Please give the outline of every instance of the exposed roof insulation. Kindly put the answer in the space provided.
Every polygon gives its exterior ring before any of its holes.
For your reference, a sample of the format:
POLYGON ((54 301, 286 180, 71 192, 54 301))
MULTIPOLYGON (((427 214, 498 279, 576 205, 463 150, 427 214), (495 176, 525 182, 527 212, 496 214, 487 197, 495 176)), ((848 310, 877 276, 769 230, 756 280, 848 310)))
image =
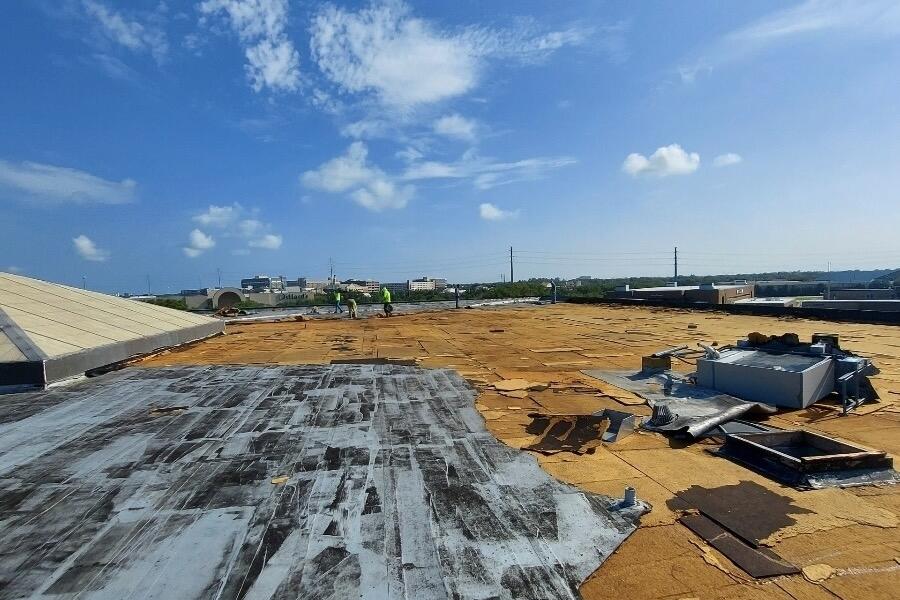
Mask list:
POLYGON ((0 385, 44 385, 137 355, 211 336, 224 331, 224 323, 220 320, 158 306, 7 273, 0 273, 0 385))
MULTIPOLYGON (((900 455, 900 344, 896 327, 804 319, 779 320, 769 317, 629 306, 561 304, 500 310, 464 310, 403 315, 390 319, 338 319, 313 323, 234 325, 235 333, 144 361, 142 365, 217 363, 325 363, 338 359, 373 357, 418 360, 420 365, 455 369, 481 389, 475 405, 487 420, 488 430, 511 447, 522 448, 537 441, 527 430, 531 412, 589 414, 605 409, 625 410, 648 418, 651 409, 631 393, 581 374, 583 368, 638 370, 642 356, 679 344, 731 343, 756 330, 776 335, 791 331, 805 340, 818 331, 838 334, 842 346, 874 361, 881 372, 869 378, 881 398, 877 403, 865 404, 844 418, 839 405, 824 403, 765 417, 764 425, 786 429, 801 428, 900 455), (521 399, 502 395, 490 385, 501 379, 521 379, 549 384, 548 390, 530 391, 521 399), (591 358, 591 366, 545 366, 544 361, 591 358), (581 347, 584 351, 534 354, 530 348, 581 347)), ((900 544, 900 485, 798 491, 735 463, 710 454, 710 443, 683 444, 655 432, 640 431, 590 454, 536 455, 543 468, 559 479, 591 492, 619 496, 626 485, 636 488, 638 498, 653 504, 653 510, 641 518, 641 525, 579 590, 584 600, 674 598, 744 598, 873 600, 895 596, 900 582, 900 565, 895 561, 900 544), (767 537, 766 546, 797 568, 826 563, 835 569, 833 576, 816 585, 799 574, 756 580, 678 521, 681 511, 690 508, 678 495, 696 485, 709 489, 736 485, 749 480, 812 512, 789 511, 796 522, 767 537)), ((673 366, 686 373, 694 366, 677 361, 673 366)))

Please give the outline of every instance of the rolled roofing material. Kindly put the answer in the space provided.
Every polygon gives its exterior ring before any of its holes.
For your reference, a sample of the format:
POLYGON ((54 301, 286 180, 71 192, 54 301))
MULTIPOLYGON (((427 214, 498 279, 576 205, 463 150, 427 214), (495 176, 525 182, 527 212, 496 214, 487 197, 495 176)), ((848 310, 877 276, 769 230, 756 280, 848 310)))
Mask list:
POLYGON ((0 386, 42 386, 139 355, 201 339, 220 333, 224 330, 224 321, 190 313, 7 273, 0 273, 0 386))

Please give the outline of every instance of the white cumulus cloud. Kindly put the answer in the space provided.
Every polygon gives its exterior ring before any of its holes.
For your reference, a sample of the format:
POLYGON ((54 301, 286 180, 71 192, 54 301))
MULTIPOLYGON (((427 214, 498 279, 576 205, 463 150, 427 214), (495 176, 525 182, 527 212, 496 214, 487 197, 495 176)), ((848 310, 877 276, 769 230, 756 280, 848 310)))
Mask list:
POLYGON ((378 211, 390 208, 397 209, 405 207, 414 194, 414 188, 410 185, 398 185, 387 174, 377 167, 368 164, 367 160, 368 150, 364 142, 357 142, 351 144, 345 154, 325 162, 316 169, 307 171, 301 177, 301 181, 306 187, 334 193, 348 193, 355 202, 368 209, 378 211))
POLYGON ((207 250, 212 249, 215 245, 215 240, 209 235, 198 229, 193 229, 188 236, 188 246, 183 247, 184 254, 191 258, 197 257, 207 250))
POLYGON ((518 216, 519 212, 518 210, 514 211, 504 210, 491 203, 482 203, 479 207, 479 214, 482 219, 492 221, 498 221, 513 218, 518 216))
POLYGON ((100 248, 89 238, 86 235, 82 234, 72 239, 73 244, 76 251, 79 255, 86 260, 96 262, 102 262, 108 260, 110 256, 110 252, 100 248))
POLYGON ((726 153, 715 157, 713 161, 713 165, 717 167, 723 167, 735 165, 740 163, 744 160, 742 158, 739 154, 733 153, 726 153))
POLYGON ((235 222, 242 210, 241 205, 235 204, 228 206, 224 206, 210 205, 207 210, 192 217, 192 220, 202 225, 206 226, 225 227, 235 222))
POLYGON ((321 164, 317 169, 307 171, 300 176, 304 186, 332 193, 346 194, 357 203, 371 210, 378 211, 388 208, 403 208, 414 195, 415 189, 409 182, 446 179, 470 180, 477 189, 484 190, 514 182, 538 179, 548 171, 573 164, 578 161, 570 157, 539 157, 510 162, 500 162, 490 158, 478 156, 473 150, 467 152, 456 162, 421 161, 422 153, 408 149, 397 154, 408 163, 404 171, 398 175, 391 175, 368 162, 368 150, 364 142, 357 141, 351 144, 345 154, 321 164))
POLYGON ((467 151, 458 161, 452 162, 426 161, 414 162, 409 165, 401 178, 408 181, 435 179, 470 179, 476 188, 484 190, 511 183, 539 179, 549 171, 575 164, 577 159, 565 156, 557 157, 538 157, 509 162, 503 162, 479 156, 474 151, 467 151))
POLYGON ((474 141, 476 136, 476 125, 475 121, 466 118, 458 114, 445 115, 434 121, 433 126, 435 133, 448 137, 470 142, 474 141))
POLYGON ((158 63, 164 61, 168 52, 168 43, 166 35, 162 29, 149 22, 143 23, 134 18, 130 18, 103 3, 96 0, 81 0, 85 12, 106 39, 136 52, 149 52, 158 63))
POLYGON ((283 239, 281 235, 273 234, 265 234, 258 238, 251 240, 248 244, 250 247, 267 249, 271 249, 273 250, 278 249, 282 246, 283 239))
POLYGON ((241 235, 245 237, 252 237, 259 234, 267 226, 257 219, 244 219, 238 223, 238 229, 241 235))
POLYGON ((134 201, 137 183, 129 178, 118 182, 106 180, 91 174, 75 169, 31 162, 16 163, 0 160, 0 195, 5 190, 12 193, 5 194, 36 204, 70 203, 75 204, 122 204, 134 201))
POLYGON ((372 94, 384 104, 395 108, 406 109, 459 96, 475 88, 488 58, 512 58, 529 62, 553 52, 564 46, 583 43, 590 31, 573 28, 559 32, 536 33, 531 27, 497 31, 476 27, 447 31, 424 19, 413 16, 405 3, 396 0, 379 2, 355 12, 329 4, 323 7, 314 18, 310 29, 312 57, 323 74, 343 92, 372 94))
MULTIPOLYGON (((276 250, 280 248, 283 240, 282 236, 273 232, 271 224, 257 218, 257 211, 247 209, 236 202, 230 205, 209 205, 206 210, 192 216, 192 221, 204 227, 217 229, 219 235, 230 243, 244 245, 244 248, 232 248, 232 254, 249 254, 248 248, 254 248, 276 250)), ((189 233, 189 243, 183 250, 186 256, 194 258, 216 245, 214 239, 199 229, 195 229, 189 233)))
POLYGON ((245 69, 253 90, 259 92, 266 88, 277 91, 296 91, 300 85, 299 54, 286 33, 288 21, 288 0, 204 0, 199 7, 201 14, 207 17, 223 14, 243 45, 247 62, 245 69))
POLYGON ((622 170, 632 176, 653 175, 660 177, 689 174, 697 170, 700 164, 700 156, 696 153, 688 153, 678 144, 671 145, 658 148, 649 158, 639 153, 632 153, 627 156, 622 166, 622 170))

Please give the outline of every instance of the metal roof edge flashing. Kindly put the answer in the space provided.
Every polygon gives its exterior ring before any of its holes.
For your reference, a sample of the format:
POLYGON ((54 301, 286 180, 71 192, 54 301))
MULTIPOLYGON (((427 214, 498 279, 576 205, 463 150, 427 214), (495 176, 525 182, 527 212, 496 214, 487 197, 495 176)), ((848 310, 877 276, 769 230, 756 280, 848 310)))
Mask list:
POLYGON ((45 383, 50 383, 82 374, 97 369, 166 348, 176 347, 211 337, 223 333, 225 326, 225 321, 217 321, 136 339, 122 341, 48 359, 44 362, 46 371, 45 383))
POLYGON ((0 305, 0 329, 24 356, 29 361, 42 361, 48 357, 31 339, 7 314, 0 305))

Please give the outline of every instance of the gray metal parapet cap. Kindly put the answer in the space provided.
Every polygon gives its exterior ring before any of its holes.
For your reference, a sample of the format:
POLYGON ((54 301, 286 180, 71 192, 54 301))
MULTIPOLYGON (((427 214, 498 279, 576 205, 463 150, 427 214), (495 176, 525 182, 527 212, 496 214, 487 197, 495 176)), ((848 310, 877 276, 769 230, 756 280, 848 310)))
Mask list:
POLYGON ((88 371, 167 348, 178 346, 208 338, 223 333, 225 326, 224 321, 215 320, 210 322, 160 334, 114 343, 50 358, 42 353, 43 357, 35 360, 0 364, 0 386, 25 386, 44 387, 52 383, 83 374, 88 371))

